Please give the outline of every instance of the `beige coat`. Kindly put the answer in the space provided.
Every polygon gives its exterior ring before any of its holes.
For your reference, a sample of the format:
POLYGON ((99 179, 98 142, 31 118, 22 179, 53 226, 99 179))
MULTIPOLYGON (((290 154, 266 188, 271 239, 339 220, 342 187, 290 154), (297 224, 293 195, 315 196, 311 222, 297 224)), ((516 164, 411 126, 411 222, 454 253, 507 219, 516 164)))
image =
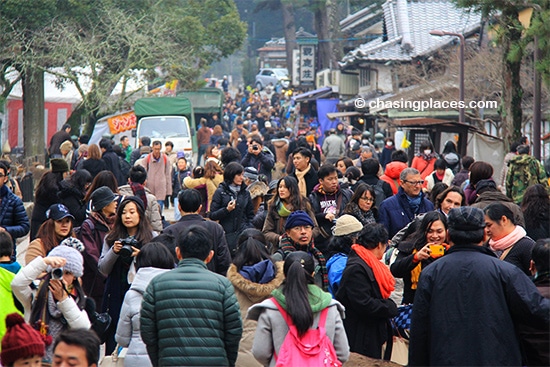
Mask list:
POLYGON ((276 262, 277 275, 271 282, 264 284, 253 283, 239 274, 235 265, 231 264, 227 273, 227 277, 234 287, 238 302, 240 306, 241 315, 243 322, 243 332, 239 347, 239 351, 236 366, 245 366, 250 367, 261 366, 261 364, 256 360, 252 354, 252 348, 257 321, 246 319, 246 314, 251 306, 264 300, 270 297, 272 291, 280 286, 284 279, 283 267, 284 261, 276 262))
POLYGON ((204 210, 208 212, 210 209, 212 199, 217 188, 223 181, 223 175, 217 174, 213 179, 201 178, 194 178, 188 177, 184 178, 183 183, 186 188, 197 188, 198 186, 205 185, 206 187, 207 198, 208 200, 207 205, 208 207, 204 210))
POLYGON ((162 152, 160 158, 157 162, 153 157, 151 152, 148 156, 143 159, 140 163, 147 171, 147 179, 146 186, 157 199, 158 200, 164 200, 166 196, 172 194, 172 165, 168 157, 162 152))

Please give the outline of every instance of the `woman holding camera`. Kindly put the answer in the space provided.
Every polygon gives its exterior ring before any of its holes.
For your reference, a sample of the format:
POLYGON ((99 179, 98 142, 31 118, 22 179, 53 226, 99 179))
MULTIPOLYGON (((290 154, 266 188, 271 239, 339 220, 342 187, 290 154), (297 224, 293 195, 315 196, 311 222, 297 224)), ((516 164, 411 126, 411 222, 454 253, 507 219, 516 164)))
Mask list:
POLYGON ((402 304, 409 304, 413 303, 415 293, 419 277, 422 269, 443 255, 448 246, 445 242, 447 237, 447 227, 446 216, 442 212, 436 211, 432 211, 425 214, 416 233, 411 240, 404 240, 399 243, 397 248, 398 252, 396 260, 390 267, 391 273, 397 278, 403 278, 404 286, 402 304))
POLYGON ((146 216, 143 202, 139 197, 129 196, 124 199, 117 208, 117 216, 113 228, 105 238, 101 256, 98 262, 98 268, 101 274, 107 277, 104 294, 102 311, 109 313, 112 319, 111 325, 106 333, 106 355, 111 354, 116 346, 114 335, 119 318, 120 312, 124 297, 129 288, 135 274, 134 260, 143 245, 151 241, 157 234, 153 231, 150 223, 146 216))
POLYGON ((38 231, 37 236, 29 245, 25 254, 25 264, 28 264, 39 256, 46 257, 49 252, 60 244, 64 240, 69 237, 74 236, 73 229, 73 223, 74 217, 69 211, 67 207, 62 204, 52 204, 46 212, 47 220, 43 222, 38 231))
POLYGON ((47 257, 37 257, 17 273, 11 284, 13 293, 25 308, 25 318, 32 327, 39 331, 46 345, 46 354, 43 360, 46 363, 51 363, 52 359, 53 346, 52 342, 63 330, 80 328, 89 329, 91 325, 87 313, 84 309, 87 300, 79 280, 83 273, 83 258, 79 251, 69 246, 61 245, 52 249, 47 257), (31 288, 31 283, 40 278, 40 285, 36 289, 31 288), (45 277, 41 278, 42 273, 46 273, 45 277))
POLYGON ((232 257, 235 255, 237 239, 240 234, 244 229, 252 227, 251 221, 254 217, 254 212, 250 194, 246 189, 246 185, 244 182, 244 168, 240 163, 232 162, 227 165, 224 171, 224 182, 222 182, 214 194, 210 212, 210 219, 217 220, 224 229, 227 243, 232 257))

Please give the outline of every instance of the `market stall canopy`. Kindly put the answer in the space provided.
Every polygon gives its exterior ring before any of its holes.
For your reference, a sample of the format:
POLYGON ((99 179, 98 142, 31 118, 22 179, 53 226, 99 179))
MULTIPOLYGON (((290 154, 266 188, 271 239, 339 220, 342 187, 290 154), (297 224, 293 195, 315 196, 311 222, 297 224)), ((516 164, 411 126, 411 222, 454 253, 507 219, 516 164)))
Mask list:
POLYGON ((332 120, 333 119, 345 117, 349 117, 356 116, 364 115, 364 113, 362 113, 355 111, 350 111, 348 112, 337 112, 327 113, 327 117, 332 120))
POLYGON ((334 92, 333 93, 332 87, 325 87, 318 89, 297 95, 291 98, 295 101, 298 102, 303 102, 315 100, 322 98, 326 98, 331 96, 334 92))

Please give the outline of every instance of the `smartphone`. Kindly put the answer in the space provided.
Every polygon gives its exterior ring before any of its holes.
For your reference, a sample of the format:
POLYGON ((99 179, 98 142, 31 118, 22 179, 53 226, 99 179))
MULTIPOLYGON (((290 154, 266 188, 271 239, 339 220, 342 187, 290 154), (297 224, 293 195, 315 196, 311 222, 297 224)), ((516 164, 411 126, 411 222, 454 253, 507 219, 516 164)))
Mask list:
POLYGON ((431 250, 430 256, 433 258, 437 258, 442 256, 445 254, 445 250, 446 250, 445 246, 440 244, 441 245, 430 245, 430 252, 431 250))
POLYGON ((229 203, 230 205, 234 205, 235 203, 235 199, 232 199, 229 203))

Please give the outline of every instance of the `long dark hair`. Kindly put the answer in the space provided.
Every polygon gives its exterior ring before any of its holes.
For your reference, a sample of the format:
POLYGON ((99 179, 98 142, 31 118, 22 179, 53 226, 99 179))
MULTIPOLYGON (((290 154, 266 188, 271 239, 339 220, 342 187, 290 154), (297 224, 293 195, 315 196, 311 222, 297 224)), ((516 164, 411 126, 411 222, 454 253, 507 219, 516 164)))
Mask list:
POLYGON ((73 173, 68 180, 72 185, 75 188, 84 193, 86 192, 86 185, 92 182, 92 176, 88 170, 84 169, 80 169, 73 173))
POLYGON ((59 190, 59 184, 63 179, 63 172, 53 172, 49 171, 44 174, 40 180, 36 190, 35 199, 35 203, 38 198, 46 198, 56 194, 59 190))
POLYGON ((237 242, 236 253, 233 262, 239 272, 243 266, 249 265, 253 265, 267 259, 271 261, 270 255, 267 249, 265 237, 261 231, 254 229, 246 229, 239 237, 237 242))
POLYGON ((269 210, 274 213, 276 213, 278 209, 278 205, 282 200, 279 195, 278 189, 282 181, 284 181, 286 188, 289 190, 290 196, 287 203, 291 205, 291 208, 286 208, 291 211, 302 210, 306 210, 308 203, 306 198, 301 195, 298 186, 298 181, 294 177, 290 176, 286 176, 278 180, 275 192, 273 197, 269 203, 269 210))
POLYGON ((521 205, 521 209, 523 213, 525 221, 527 227, 532 228, 537 228, 540 226, 544 226, 548 227, 548 214, 550 211, 550 199, 545 187, 541 184, 535 184, 526 189, 521 205))
POLYGON ((128 232, 122 221, 122 212, 129 203, 135 203, 139 216, 139 222, 137 232, 135 238, 137 241, 139 247, 151 241, 153 237, 153 230, 148 218, 145 215, 144 207, 139 198, 132 196, 125 198, 120 204, 117 209, 116 219, 112 230, 107 235, 105 239, 106 243, 111 247, 116 240, 128 237, 128 232))
POLYGON ((113 172, 107 170, 103 170, 98 173, 94 178, 83 200, 85 202, 89 201, 92 193, 99 187, 106 186, 111 189, 113 193, 117 194, 119 193, 117 180, 113 172))
POLYGON ((286 300, 286 310, 295 326, 300 337, 306 333, 313 323, 314 317, 312 309, 309 300, 309 293, 308 284, 314 284, 313 273, 315 269, 314 261, 311 255, 302 251, 296 251, 290 253, 286 258, 284 265, 285 280, 282 288, 282 292, 286 300))
MULTIPOLYGON (((32 326, 41 320, 44 315, 44 308, 46 308, 46 320, 42 320, 47 324, 49 323, 50 315, 48 304, 49 285, 51 278, 51 273, 48 273, 39 285, 38 291, 31 308, 31 312, 29 322, 32 326)), ((84 309, 86 304, 86 296, 78 278, 74 277, 72 284, 76 291, 77 297, 75 301, 80 310, 84 309)))
POLYGON ((426 245, 427 242, 426 237, 429 230, 434 222, 439 221, 443 223, 446 230, 448 229, 446 217, 444 214, 438 211, 432 211, 425 214, 421 221, 419 226, 416 232, 415 239, 415 249, 419 250, 426 245))

